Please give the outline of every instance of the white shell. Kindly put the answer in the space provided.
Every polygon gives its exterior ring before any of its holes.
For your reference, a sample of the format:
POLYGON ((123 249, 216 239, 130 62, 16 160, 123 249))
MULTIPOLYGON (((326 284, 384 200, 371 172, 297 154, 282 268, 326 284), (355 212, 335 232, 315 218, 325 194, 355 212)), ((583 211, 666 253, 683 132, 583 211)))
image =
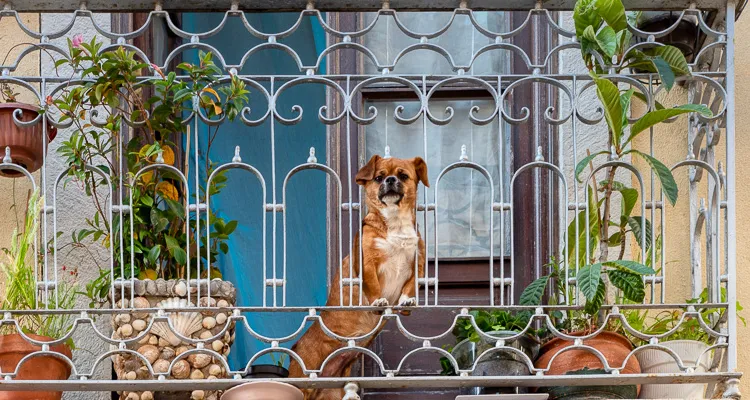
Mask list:
MULTIPOLYGON (((202 317, 200 313, 194 312, 173 312, 169 314, 169 318, 175 331, 185 337, 189 337, 202 328, 202 317)), ((166 322, 159 322, 153 324, 151 332, 166 340, 173 346, 179 345, 182 341, 170 328, 166 322)), ((159 308, 172 308, 174 309, 191 307, 194 306, 185 299, 174 297, 159 302, 156 306, 159 308)))

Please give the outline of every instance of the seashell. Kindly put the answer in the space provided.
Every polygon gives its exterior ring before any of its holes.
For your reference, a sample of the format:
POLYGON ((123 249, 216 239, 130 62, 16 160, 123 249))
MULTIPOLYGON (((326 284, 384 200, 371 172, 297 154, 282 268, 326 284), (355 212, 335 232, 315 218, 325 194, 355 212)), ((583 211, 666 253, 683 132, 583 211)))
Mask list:
POLYGON ((138 380, 146 380, 150 378, 151 376, 150 371, 149 373, 148 367, 144 366, 142 366, 136 371, 138 380))
POLYGON ((125 324, 118 328, 118 330, 119 334, 124 338, 126 338, 132 335, 133 331, 133 327, 129 324, 125 324))
POLYGON ((116 302, 116 307, 119 308, 127 308, 129 303, 127 299, 121 299, 116 302))
POLYGON ((134 371, 130 371, 125 374, 125 379, 128 380, 135 380, 137 376, 136 372, 134 371))
MULTIPOLYGON (((146 298, 142 297, 137 297, 133 299, 133 308, 137 309, 141 309, 150 308, 150 303, 146 298)), ((148 317, 150 313, 144 312, 136 312, 132 314, 136 318, 140 319, 144 319, 148 317)))
POLYGON ((229 303, 226 300, 222 299, 217 302, 217 307, 224 308, 229 307, 229 303))
POLYGON ((138 400, 140 399, 139 395, 135 392, 130 392, 125 399, 128 400, 138 400))
POLYGON ((148 361, 149 364, 153 364, 158 358, 160 353, 156 347, 152 345, 145 345, 138 348, 137 352, 144 356, 148 361))
POLYGON ((138 344, 142 345, 147 344, 148 344, 150 339, 151 339, 152 335, 146 334, 139 340, 138 339, 138 344))
POLYGON ((187 351, 188 351, 188 348, 185 346, 181 346, 176 349, 176 355, 178 355, 178 356, 187 351))
POLYGON ((152 335, 149 339, 148 343, 155 346, 158 345, 158 338, 154 335, 152 335))
POLYGON ((222 367, 216 364, 211 364, 208 370, 209 375, 214 376, 218 376, 222 374, 222 367))
POLYGON ((212 342, 212 347, 214 351, 219 352, 223 349, 224 345, 222 341, 218 340, 214 340, 216 341, 212 342))
POLYGON ((170 361, 164 359, 160 359, 155 362, 154 363, 152 367, 153 367, 155 373, 165 373, 169 370, 170 362, 170 361))
POLYGON ((203 331, 199 336, 199 338, 204 340, 212 337, 214 335, 209 331, 203 331))
MULTIPOLYGON (((160 322, 153 324, 151 332, 166 340, 173 346, 177 346, 183 341, 174 334, 177 332, 185 337, 191 337, 192 334, 198 331, 202 328, 202 318, 199 312, 173 312, 168 315, 175 332, 171 330, 168 323, 164 322, 160 322)), ((155 307, 162 308, 188 308, 193 305, 185 299, 174 297, 159 302, 155 307)))
POLYGON ((222 325, 226 322, 227 318, 227 315, 223 313, 219 313, 216 317, 215 319, 217 324, 222 325))
POLYGON ((145 292, 149 294, 150 295, 157 295, 157 286, 155 281, 151 280, 147 280, 146 282, 145 280, 145 292))
POLYGON ((191 394, 191 400, 203 400, 205 396, 205 392, 202 390, 194 390, 191 394))
POLYGON ((156 280, 156 291, 157 295, 163 296, 167 295, 167 284, 165 280, 161 278, 160 278, 156 280))
POLYGON ((174 365, 172 369, 172 376, 177 379, 187 379, 190 375, 190 367, 189 363, 185 360, 178 360, 174 365))
POLYGON ((144 281, 140 280, 135 280, 133 283, 134 288, 133 291, 137 296, 142 296, 145 294, 146 290, 146 284, 144 281))
POLYGON ((212 298, 205 297, 201 297, 199 301, 199 306, 202 307, 214 307, 218 304, 217 303, 216 299, 212 298))
POLYGON ((210 317, 205 317, 202 322, 202 326, 206 329, 211 329, 215 327, 217 322, 215 318, 208 316, 210 317))
POLYGON ((194 368, 203 368, 207 366, 211 361, 212 357, 206 354, 191 354, 188 358, 188 360, 194 368))
POLYGON ((176 283, 173 289, 174 294, 180 297, 184 297, 187 293, 187 287, 185 283, 186 282, 181 281, 177 283, 176 283))
POLYGON ((160 358, 160 359, 167 360, 172 360, 176 355, 175 351, 173 348, 169 347, 165 347, 161 349, 160 358))
POLYGON ((134 329, 139 332, 144 330, 145 329, 147 325, 145 321, 141 319, 136 319, 131 324, 134 329))
POLYGON ((142 393, 140 397, 140 400, 154 400, 154 398, 153 393, 149 391, 146 391, 142 393))
POLYGON ((169 342, 162 338, 159 338, 157 342, 157 343, 160 348, 163 348, 169 346, 170 344, 169 342))
POLYGON ((196 369, 192 371, 190 375, 190 379, 195 380, 199 380, 204 379, 204 375, 201 370, 197 369, 196 369))

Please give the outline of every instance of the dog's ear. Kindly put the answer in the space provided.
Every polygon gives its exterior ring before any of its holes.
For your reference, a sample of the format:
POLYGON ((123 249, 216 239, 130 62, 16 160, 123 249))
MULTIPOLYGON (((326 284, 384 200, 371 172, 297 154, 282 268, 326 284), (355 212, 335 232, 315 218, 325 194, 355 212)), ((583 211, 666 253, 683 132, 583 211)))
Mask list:
POLYGON ((373 179, 375 175, 377 163, 382 158, 378 155, 374 155, 366 165, 360 169, 356 175, 355 179, 357 184, 361 185, 365 185, 369 181, 373 179))
POLYGON ((427 165, 425 161, 420 157, 416 157, 411 161, 413 162, 418 179, 423 183, 426 188, 430 186, 428 179, 427 165))

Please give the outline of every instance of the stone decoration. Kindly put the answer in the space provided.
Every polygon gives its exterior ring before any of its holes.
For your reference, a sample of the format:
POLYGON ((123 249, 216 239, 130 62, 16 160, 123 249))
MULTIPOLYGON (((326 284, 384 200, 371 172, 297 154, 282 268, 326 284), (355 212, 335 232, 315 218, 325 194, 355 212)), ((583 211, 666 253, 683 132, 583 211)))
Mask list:
MULTIPOLYGON (((132 305, 130 299, 130 288, 126 287, 124 299, 119 288, 115 290, 115 308, 125 308, 123 313, 113 314, 111 319, 113 331, 112 339, 122 340, 140 337, 137 341, 125 344, 125 348, 136 351, 147 360, 155 374, 163 374, 168 379, 216 379, 228 377, 223 362, 210 354, 194 353, 180 357, 183 353, 198 348, 195 344, 186 343, 176 333, 189 338, 204 341, 203 349, 216 351, 226 360, 235 337, 235 328, 230 319, 232 311, 190 311, 196 299, 199 307, 220 308, 233 307, 236 297, 236 290, 232 283, 215 279, 210 282, 211 298, 206 297, 207 291, 206 282, 202 283, 201 297, 197 299, 197 286, 188 287, 186 280, 134 280, 132 305), (185 312, 165 312, 172 326, 165 322, 156 322, 148 329, 155 313, 138 311, 146 308, 185 309, 185 312), (229 322, 231 326, 217 338, 229 322), (188 291, 191 295, 191 301, 187 300, 188 291)), ((140 357, 123 353, 112 356, 113 366, 118 378, 122 380, 154 379, 140 357)), ((152 400, 161 398, 158 392, 119 392, 121 400, 152 400)), ((218 400, 221 392, 195 390, 185 393, 184 398, 194 400, 218 400)))

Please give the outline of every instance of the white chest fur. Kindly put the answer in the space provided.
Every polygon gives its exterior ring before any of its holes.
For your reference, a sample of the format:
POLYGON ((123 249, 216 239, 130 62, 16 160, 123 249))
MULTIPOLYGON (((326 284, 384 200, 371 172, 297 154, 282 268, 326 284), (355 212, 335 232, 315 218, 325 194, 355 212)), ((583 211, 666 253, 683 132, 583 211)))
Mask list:
POLYGON ((380 209, 388 228, 386 239, 376 239, 376 246, 383 254, 383 260, 378 269, 378 276, 381 287, 382 295, 392 305, 398 304, 404 285, 414 272, 415 259, 418 243, 418 236, 407 209, 405 213, 396 206, 390 206, 380 209))

